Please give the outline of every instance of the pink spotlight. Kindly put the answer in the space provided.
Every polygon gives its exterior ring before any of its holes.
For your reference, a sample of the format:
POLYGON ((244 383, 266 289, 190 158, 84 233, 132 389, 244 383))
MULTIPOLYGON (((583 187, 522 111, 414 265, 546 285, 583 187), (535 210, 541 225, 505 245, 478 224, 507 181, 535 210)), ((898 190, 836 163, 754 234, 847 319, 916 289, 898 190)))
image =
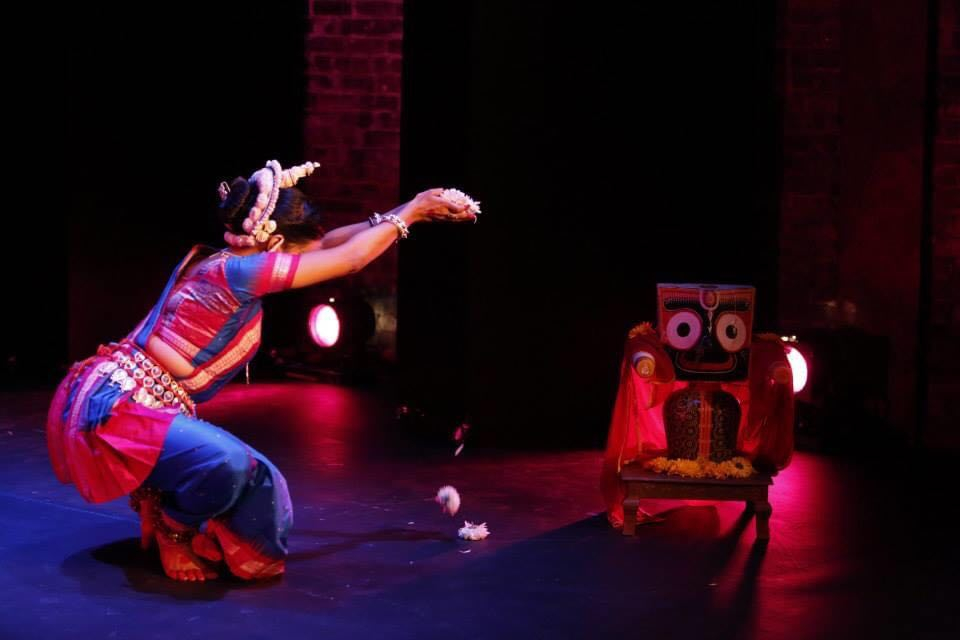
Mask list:
POLYGON ((333 307, 326 304, 316 306, 311 312, 308 323, 311 336, 315 343, 323 347, 331 347, 337 343, 340 335, 340 321, 337 313, 333 307))
POLYGON ((787 346, 787 358, 793 373, 793 389, 795 394, 803 390, 807 382, 808 376, 808 368, 805 358, 799 350, 792 346, 787 346))

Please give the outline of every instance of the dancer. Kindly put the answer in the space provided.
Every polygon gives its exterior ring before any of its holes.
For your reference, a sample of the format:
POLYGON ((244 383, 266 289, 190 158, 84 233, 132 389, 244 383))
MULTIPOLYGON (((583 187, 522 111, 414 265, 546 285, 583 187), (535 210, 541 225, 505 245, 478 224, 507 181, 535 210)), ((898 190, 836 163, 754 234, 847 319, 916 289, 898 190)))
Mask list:
POLYGON ((154 308, 123 341, 102 345, 94 356, 74 364, 56 391, 47 418, 48 447, 54 471, 62 482, 72 482, 88 502, 105 502, 127 494, 141 521, 141 544, 145 549, 156 543, 165 573, 176 580, 200 581, 216 577, 222 562, 231 573, 246 580, 267 578, 282 574, 293 513, 284 477, 266 457, 226 431, 197 418, 196 405, 208 399, 246 365, 260 345, 261 296, 287 289, 309 286, 361 270, 407 233, 412 225, 428 221, 476 221, 476 215, 469 205, 445 197, 442 189, 427 190, 383 216, 375 212, 368 220, 323 233, 318 211, 294 185, 320 165, 309 163, 285 170, 274 160, 247 179, 239 178, 220 185, 220 216, 226 227, 223 250, 196 245, 175 269, 154 308))

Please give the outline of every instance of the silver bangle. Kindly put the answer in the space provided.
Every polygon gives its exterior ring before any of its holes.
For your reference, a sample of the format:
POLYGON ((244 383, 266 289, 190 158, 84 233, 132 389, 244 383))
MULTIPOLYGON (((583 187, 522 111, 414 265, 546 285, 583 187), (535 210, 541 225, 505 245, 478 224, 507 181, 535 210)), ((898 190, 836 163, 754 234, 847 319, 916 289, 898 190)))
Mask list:
POLYGON ((387 215, 380 216, 382 221, 390 222, 392 224, 397 227, 399 233, 400 239, 406 239, 409 234, 409 227, 405 222, 396 215, 392 214, 385 214, 387 215))
POLYGON ((383 217, 378 212, 374 212, 374 214, 368 218, 368 222, 372 228, 373 227, 383 222, 383 217))

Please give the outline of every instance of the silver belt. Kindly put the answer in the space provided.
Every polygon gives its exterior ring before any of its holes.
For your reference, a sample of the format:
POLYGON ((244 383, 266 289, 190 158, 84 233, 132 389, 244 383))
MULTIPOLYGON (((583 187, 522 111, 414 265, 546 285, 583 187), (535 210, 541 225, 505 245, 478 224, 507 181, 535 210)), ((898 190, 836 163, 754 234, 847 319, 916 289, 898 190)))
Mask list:
POLYGON ((187 392, 172 376, 140 350, 131 344, 125 342, 98 349, 98 355, 107 356, 112 359, 97 365, 97 373, 110 378, 110 385, 119 387, 122 392, 135 391, 132 398, 137 403, 152 408, 174 407, 187 415, 195 415, 196 411, 194 403, 187 392))

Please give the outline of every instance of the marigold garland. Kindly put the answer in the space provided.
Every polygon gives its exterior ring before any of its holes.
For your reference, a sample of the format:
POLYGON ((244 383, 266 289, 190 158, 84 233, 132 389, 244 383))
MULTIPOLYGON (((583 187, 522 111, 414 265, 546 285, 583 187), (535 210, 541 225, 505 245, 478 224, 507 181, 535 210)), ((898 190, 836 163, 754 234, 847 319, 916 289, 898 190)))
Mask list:
POLYGON ((748 459, 741 457, 737 457, 717 463, 706 459, 691 460, 687 459, 669 459, 665 457, 657 457, 645 463, 644 467, 655 472, 694 478, 701 478, 708 477, 717 479, 738 478, 749 478, 755 471, 748 459))
POLYGON ((638 335, 654 335, 656 332, 650 322, 643 322, 634 326, 628 333, 628 338, 632 339, 638 335))

